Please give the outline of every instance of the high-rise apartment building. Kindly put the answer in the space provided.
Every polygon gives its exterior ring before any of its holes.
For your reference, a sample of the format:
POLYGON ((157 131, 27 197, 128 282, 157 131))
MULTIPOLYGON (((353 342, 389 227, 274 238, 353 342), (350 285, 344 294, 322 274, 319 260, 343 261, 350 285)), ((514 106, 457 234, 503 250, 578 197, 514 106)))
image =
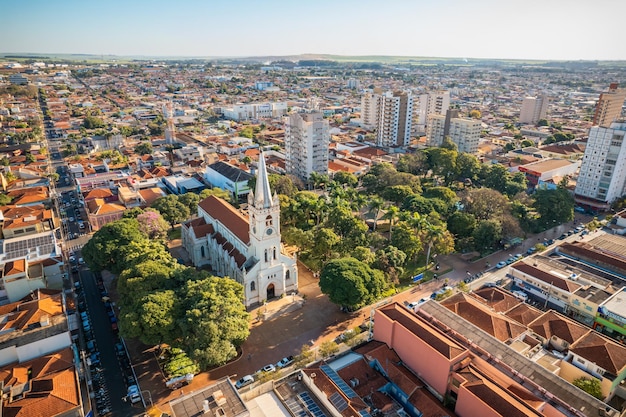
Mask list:
POLYGON ((466 119, 458 117, 458 110, 448 110, 445 116, 436 114, 430 116, 428 120, 427 131, 427 139, 429 146, 440 146, 447 135, 457 146, 459 151, 473 154, 477 152, 479 143, 481 128, 481 121, 473 119, 466 119))
POLYGON ((575 191, 576 202, 586 207, 596 210, 608 209, 612 202, 626 193, 626 122, 614 122, 609 127, 595 126, 590 129, 589 136, 582 163, 575 191))
POLYGON ((445 115, 449 108, 450 102, 450 91, 433 91, 419 96, 419 103, 418 101, 416 120, 417 128, 422 130, 423 132, 426 127, 430 115, 445 115))
POLYGON ((365 91, 361 99, 361 112, 362 126, 367 129, 374 129, 377 127, 379 116, 380 103, 382 98, 382 90, 378 88, 365 91))
POLYGON ((611 83, 608 91, 601 93, 598 101, 596 107, 593 122, 594 126, 610 127, 611 123, 612 123, 620 118, 623 104, 626 99, 626 89, 622 88, 618 88, 619 84, 617 83, 611 83))
POLYGON ((379 102, 378 121, 376 128, 377 140, 377 146, 392 147, 407 146, 410 142, 411 131, 412 127, 414 104, 413 97, 410 91, 397 91, 383 93, 379 102))
POLYGON ((318 111, 310 113, 294 113, 284 118, 285 130, 286 170, 288 174, 292 174, 306 182, 309 180, 311 173, 328 174, 329 143, 330 141, 329 124, 318 111))
POLYGON ((549 100, 546 95, 542 95, 538 97, 525 97, 522 104, 519 122, 525 124, 536 124, 540 120, 545 118, 546 116, 549 100))

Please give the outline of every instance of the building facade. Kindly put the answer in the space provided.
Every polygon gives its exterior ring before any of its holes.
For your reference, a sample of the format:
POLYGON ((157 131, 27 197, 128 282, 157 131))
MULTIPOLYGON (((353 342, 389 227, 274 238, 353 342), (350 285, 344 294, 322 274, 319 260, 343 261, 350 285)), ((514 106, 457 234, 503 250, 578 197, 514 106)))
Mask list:
POLYGON ((624 138, 626 134, 626 123, 620 123, 612 123, 610 128, 595 126, 590 129, 588 142, 585 151, 575 191, 576 203, 595 209, 607 209, 613 201, 626 193, 626 146, 624 138))
POLYGON ((272 197, 263 153, 259 159, 259 166, 255 191, 248 194, 248 218, 224 200, 212 195, 198 204, 198 217, 184 224, 182 228, 182 243, 195 266, 209 265, 216 276, 227 276, 244 285, 244 304, 248 307, 262 303, 273 298, 297 292, 298 288, 298 278, 296 261, 294 257, 286 252, 281 243, 280 222, 280 206, 277 194, 272 197))
POLYGON ((549 100, 546 95, 542 95, 538 97, 525 97, 522 104, 520 115, 520 123, 527 124, 536 124, 540 119, 544 119, 546 116, 549 100))
POLYGON ((328 175, 329 147, 330 137, 328 121, 323 118, 321 113, 315 112, 313 113, 294 113, 285 118, 285 130, 286 170, 288 174, 292 174, 301 179, 306 183, 313 172, 324 175, 328 175))
POLYGON ((378 88, 365 91, 361 99, 361 114, 362 126, 367 129, 373 130, 377 127, 379 110, 382 90, 378 88))
POLYGON ((419 130, 424 131, 428 122, 429 116, 434 115, 445 115, 449 108, 450 102, 450 91, 433 91, 419 96, 418 106, 416 118, 416 123, 419 130))
POLYGON ((377 145, 383 147, 399 147, 409 145, 412 127, 414 106, 414 99, 410 91, 396 91, 384 93, 381 97, 379 105, 377 129, 377 145))
POLYGON ((610 124, 621 118, 622 107, 626 98, 626 89, 622 88, 618 88, 619 84, 617 83, 611 83, 609 89, 601 94, 597 103, 594 115, 593 126, 610 127, 610 124))
POLYGON ((459 151, 473 154, 477 152, 479 143, 481 128, 481 121, 472 119, 466 119, 458 117, 458 111, 448 110, 445 116, 436 114, 430 116, 426 132, 429 146, 441 146, 445 137, 449 137, 457 146, 459 151))

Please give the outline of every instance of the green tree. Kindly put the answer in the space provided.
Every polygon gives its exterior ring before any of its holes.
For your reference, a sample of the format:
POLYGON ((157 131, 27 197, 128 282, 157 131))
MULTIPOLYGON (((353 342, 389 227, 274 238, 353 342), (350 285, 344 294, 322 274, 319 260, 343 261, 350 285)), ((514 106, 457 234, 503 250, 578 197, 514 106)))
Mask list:
POLYGON ((231 193, 227 191, 217 187, 214 187, 216 188, 202 190, 199 195, 200 196, 200 200, 202 200, 212 195, 227 201, 231 201, 231 193))
POLYGON ((352 258, 340 258, 342 259, 332 260, 325 265, 320 276, 320 287, 322 292, 327 295, 333 303, 355 309, 359 308, 374 301, 379 298, 386 286, 384 277, 381 271, 374 270, 364 263, 352 258))
POLYGON ((479 119, 483 116, 482 115, 480 111, 476 109, 474 109, 469 112, 469 116, 470 118, 479 119))
POLYGON ((354 174, 342 171, 339 171, 334 175, 333 180, 340 184, 353 188, 357 186, 358 184, 358 179, 354 174))
POLYGON ((401 221, 396 225, 390 243, 406 254, 409 259, 415 259, 418 253, 421 251, 422 243, 418 236, 413 229, 407 222, 401 221))
POLYGON ((474 155, 467 153, 461 152, 457 154, 456 163, 456 167, 458 174, 459 178, 463 180, 469 179, 473 182, 477 180, 481 168, 480 161, 474 155))
POLYGON ((168 196, 161 197, 154 201, 151 207, 159 211, 165 220, 169 222, 172 227, 176 224, 185 220, 189 217, 190 213, 189 207, 180 202, 176 195, 166 195, 168 196))
POLYGON ((104 128, 106 125, 103 120, 97 117, 93 116, 88 116, 84 118, 83 122, 83 126, 87 129, 93 129, 104 128))
POLYGON ((339 351, 339 347, 335 341, 329 340, 330 341, 325 341, 320 345, 319 350, 320 356, 323 358, 327 358, 335 354, 339 351))
POLYGON ((465 212, 472 214, 478 220, 483 220, 492 219, 502 214, 510 211, 510 204, 508 198, 499 192, 489 188, 481 188, 477 189, 467 189, 461 193, 461 203, 463 204, 465 212))
POLYGON ((450 183, 452 179, 457 177, 457 170, 456 161, 458 154, 456 150, 441 148, 430 148, 426 150, 427 156, 428 164, 433 173, 438 176, 443 177, 446 184, 450 183))
POLYGON ((294 358, 294 363, 297 368, 301 368, 311 363, 314 359, 315 353, 311 349, 310 345, 303 345, 301 349, 299 354, 294 358))
POLYGON ((502 238, 502 229, 500 223, 496 220, 480 220, 472 235, 476 249, 482 252, 485 252, 497 248, 502 238))
POLYGON ((271 188, 275 193, 289 196, 290 197, 294 196, 298 192, 298 188, 295 186, 291 177, 286 175, 269 174, 268 179, 271 188))
POLYGON ((243 286, 230 278, 209 277, 201 280, 186 282, 179 292, 182 306, 182 316, 177 320, 182 334, 178 343, 189 353, 190 357, 198 362, 202 368, 223 364, 237 355, 237 348, 245 341, 249 334, 249 316, 242 301, 244 297, 243 286))
POLYGON ((105 225, 99 230, 94 235, 83 248, 82 254, 86 263, 92 271, 98 272, 104 270, 108 270, 114 274, 118 274, 128 266, 123 264, 124 255, 127 245, 132 242, 145 240, 146 236, 138 230, 138 224, 136 219, 122 219, 105 225))
POLYGON ((10 204, 12 200, 13 199, 9 196, 5 194, 0 194, 0 206, 4 206, 10 204))
POLYGON ((151 142, 147 141, 143 141, 136 146, 135 145, 134 152, 140 155, 151 154, 153 153, 153 148, 151 142))
POLYGON ((383 209, 385 203, 383 199, 379 197, 374 197, 370 200, 369 205, 369 213, 374 215, 373 216, 373 230, 375 230, 377 225, 381 210, 383 209))
POLYGON ((200 201, 200 195, 190 192, 183 194, 178 196, 178 201, 184 205, 188 208, 190 213, 197 213, 197 208, 200 201))
POLYGON ((600 382, 597 378, 580 377, 576 379, 571 383, 577 387, 589 394, 601 400, 605 397, 604 396, 600 382))
POLYGON ((476 219, 473 214, 464 212, 457 211, 450 216, 447 221, 447 226, 449 231, 458 238, 463 238, 471 236, 473 231, 476 226, 476 219))
POLYGON ((557 187, 557 189, 540 189, 535 192, 534 197, 535 201, 533 206, 541 218, 539 220, 545 229, 552 227, 556 224, 561 224, 570 221, 574 218, 574 210, 575 202, 571 193, 566 188, 557 187))
POLYGON ((151 345, 174 341, 178 336, 178 332, 176 320, 179 315, 177 312, 178 300, 174 290, 162 290, 135 296, 130 304, 122 304, 123 308, 120 310, 119 319, 120 332, 124 337, 133 338, 137 338, 143 343, 151 345))
POLYGON ((419 176, 425 175, 428 170, 427 158, 425 153, 421 152, 416 153, 403 155, 399 158, 396 166, 398 171, 408 173, 419 176))
POLYGON ((144 213, 144 210, 139 207, 134 207, 130 209, 125 210, 123 214, 123 218, 125 218, 136 219, 138 215, 144 213))

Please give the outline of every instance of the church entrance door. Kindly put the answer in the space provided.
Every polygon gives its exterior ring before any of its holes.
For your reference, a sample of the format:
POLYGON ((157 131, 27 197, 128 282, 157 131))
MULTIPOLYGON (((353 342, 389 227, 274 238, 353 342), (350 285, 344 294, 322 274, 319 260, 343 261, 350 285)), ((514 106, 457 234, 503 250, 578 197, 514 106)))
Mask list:
POLYGON ((266 299, 269 300, 274 298, 275 296, 275 289, 274 284, 270 284, 267 288, 266 293, 266 299))

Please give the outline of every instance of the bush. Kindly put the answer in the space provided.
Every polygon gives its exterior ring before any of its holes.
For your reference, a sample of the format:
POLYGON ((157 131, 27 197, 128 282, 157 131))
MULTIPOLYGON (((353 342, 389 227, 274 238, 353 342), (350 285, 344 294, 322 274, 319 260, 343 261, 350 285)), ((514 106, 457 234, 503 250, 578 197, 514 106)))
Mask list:
POLYGON ((199 369, 198 365, 193 362, 182 349, 176 348, 169 348, 166 352, 166 360, 163 366, 164 373, 170 378, 181 376, 191 373, 192 374, 198 373, 199 369))

